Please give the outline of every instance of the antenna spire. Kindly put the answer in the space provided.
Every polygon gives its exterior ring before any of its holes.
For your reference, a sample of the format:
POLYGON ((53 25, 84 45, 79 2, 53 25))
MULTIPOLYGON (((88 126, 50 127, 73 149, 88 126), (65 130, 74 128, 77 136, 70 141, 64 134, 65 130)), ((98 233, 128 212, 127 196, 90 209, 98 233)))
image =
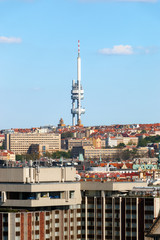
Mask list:
POLYGON ((80 40, 78 40, 78 56, 80 56, 80 40))

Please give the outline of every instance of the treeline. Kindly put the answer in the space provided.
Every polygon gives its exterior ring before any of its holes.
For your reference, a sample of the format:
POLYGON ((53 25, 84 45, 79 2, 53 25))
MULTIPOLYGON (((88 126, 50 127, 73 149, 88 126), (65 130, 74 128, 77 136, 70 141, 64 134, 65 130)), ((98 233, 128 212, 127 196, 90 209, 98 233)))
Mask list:
POLYGON ((73 138, 74 136, 75 135, 71 132, 65 132, 61 134, 61 139, 69 138, 73 138))
POLYGON ((127 160, 131 160, 135 158, 142 157, 138 152, 139 151, 135 148, 136 149, 130 150, 126 149, 128 150, 124 150, 118 151, 120 152, 116 154, 115 159, 117 161, 127 160))
POLYGON ((140 139, 138 145, 139 147, 143 147, 147 146, 148 143, 159 143, 160 141, 160 136, 158 135, 154 136, 151 136, 143 138, 145 139, 140 139))
POLYGON ((71 151, 66 151, 68 152, 62 151, 55 151, 57 152, 50 153, 46 152, 48 153, 44 154, 44 156, 55 159, 59 159, 60 157, 67 158, 65 159, 71 158, 71 151))
MULTIPOLYGON (((47 152, 42 156, 54 159, 59 159, 60 157, 67 158, 65 159, 71 158, 71 151, 66 152, 62 151, 58 151, 51 153, 47 152)), ((25 161, 32 160, 38 160, 40 157, 38 153, 33 153, 35 154, 30 154, 16 155, 16 161, 22 161, 27 160, 25 161)))

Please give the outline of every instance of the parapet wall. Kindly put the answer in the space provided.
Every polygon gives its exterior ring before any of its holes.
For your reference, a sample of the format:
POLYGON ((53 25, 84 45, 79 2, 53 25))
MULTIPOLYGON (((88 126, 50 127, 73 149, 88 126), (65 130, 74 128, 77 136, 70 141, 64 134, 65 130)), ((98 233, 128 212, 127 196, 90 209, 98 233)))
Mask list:
POLYGON ((23 168, 0 168, 0 183, 26 183, 45 182, 62 182, 71 181, 71 182, 75 181, 76 171, 77 170, 73 167, 64 167, 44 168, 42 167, 38 168, 27 167, 23 168))

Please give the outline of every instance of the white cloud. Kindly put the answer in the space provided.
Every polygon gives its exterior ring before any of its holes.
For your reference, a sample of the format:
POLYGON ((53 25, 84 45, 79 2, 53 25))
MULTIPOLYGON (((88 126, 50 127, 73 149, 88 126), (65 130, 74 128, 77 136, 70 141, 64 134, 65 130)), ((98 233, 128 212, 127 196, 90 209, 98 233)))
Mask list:
POLYGON ((132 55, 134 52, 132 46, 128 45, 116 45, 118 46, 113 46, 113 48, 104 48, 99 50, 100 55, 101 54, 108 55, 132 55))
POLYGON ((139 54, 138 55, 144 54, 148 55, 146 54, 154 54, 158 52, 159 50, 159 48, 155 46, 150 46, 146 47, 140 46, 133 47, 130 45, 117 45, 110 48, 104 48, 99 50, 98 53, 105 55, 131 55, 135 54, 135 55, 139 54))
POLYGON ((0 36, 0 43, 21 43, 22 41, 22 39, 21 38, 9 37, 0 36))

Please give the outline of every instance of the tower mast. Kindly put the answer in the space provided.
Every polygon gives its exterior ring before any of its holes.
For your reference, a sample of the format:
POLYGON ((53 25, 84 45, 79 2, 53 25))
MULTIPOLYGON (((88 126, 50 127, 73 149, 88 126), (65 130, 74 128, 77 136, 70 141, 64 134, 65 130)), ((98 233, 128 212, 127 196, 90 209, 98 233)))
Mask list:
POLYGON ((78 39, 78 49, 77 66, 77 81, 76 83, 74 79, 72 82, 72 88, 71 92, 72 106, 71 112, 72 116, 72 125, 75 126, 75 115, 77 115, 77 125, 81 118, 81 114, 83 114, 85 113, 85 109, 81 107, 81 101, 84 97, 84 91, 81 84, 81 65, 80 48, 80 42, 78 39), (75 104, 77 101, 77 106, 75 106, 75 104))

